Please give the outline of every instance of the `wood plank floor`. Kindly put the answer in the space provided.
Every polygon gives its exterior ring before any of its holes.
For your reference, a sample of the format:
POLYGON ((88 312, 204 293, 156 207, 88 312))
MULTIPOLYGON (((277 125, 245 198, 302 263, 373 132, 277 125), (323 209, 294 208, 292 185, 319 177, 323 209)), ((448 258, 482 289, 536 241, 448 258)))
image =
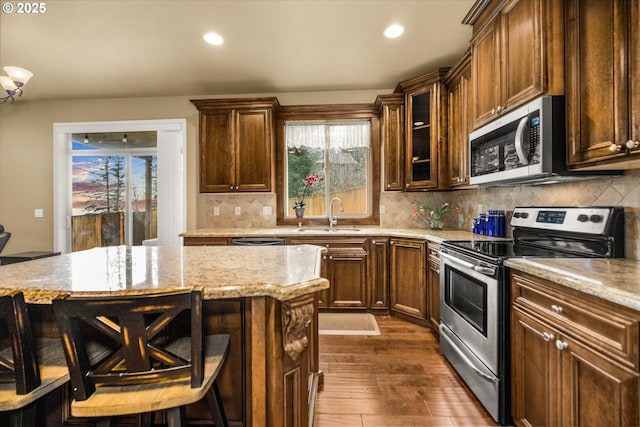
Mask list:
POLYGON ((381 334, 377 336, 363 336, 321 335, 319 348, 320 354, 320 366, 325 375, 324 389, 320 392, 316 403, 314 427, 347 427, 472 426, 496 426, 491 418, 440 353, 438 342, 428 329, 388 316, 376 316, 381 334))

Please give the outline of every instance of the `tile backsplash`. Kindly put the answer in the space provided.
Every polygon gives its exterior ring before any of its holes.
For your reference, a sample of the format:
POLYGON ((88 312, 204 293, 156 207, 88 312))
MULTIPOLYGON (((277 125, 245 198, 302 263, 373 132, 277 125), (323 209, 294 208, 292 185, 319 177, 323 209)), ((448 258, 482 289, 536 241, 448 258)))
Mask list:
MULTIPOLYGON (((452 210, 445 215, 445 228, 457 228, 470 230, 472 219, 477 216, 479 204, 484 211, 491 209, 501 209, 507 211, 508 220, 515 206, 585 206, 606 205, 621 206, 625 207, 626 225, 626 258, 640 259, 640 170, 631 170, 621 177, 605 177, 569 183, 532 186, 523 186, 492 188, 476 188, 445 192, 382 192, 379 204, 384 207, 384 213, 380 215, 381 221, 380 226, 386 228, 412 228, 423 226, 411 216, 411 211, 420 204, 438 206, 448 201, 455 206, 461 206, 464 210, 461 218, 452 210)), ((223 194, 207 195, 206 228, 240 227, 245 228, 270 228, 276 226, 276 197, 274 193, 262 194, 253 193, 249 194, 223 194), (271 215, 264 215, 266 206, 271 208, 271 215), (240 209, 240 215, 235 215, 236 207, 240 209), (217 207, 219 215, 215 215, 217 207)))

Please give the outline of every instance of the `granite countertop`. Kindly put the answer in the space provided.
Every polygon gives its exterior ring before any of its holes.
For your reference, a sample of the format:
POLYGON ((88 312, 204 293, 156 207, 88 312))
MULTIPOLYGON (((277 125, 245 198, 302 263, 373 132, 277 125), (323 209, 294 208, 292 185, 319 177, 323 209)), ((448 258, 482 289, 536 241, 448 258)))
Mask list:
POLYGON ((640 311, 640 260, 612 258, 607 259, 599 258, 514 258, 504 261, 507 267, 519 270, 585 293, 640 311))
POLYGON ((446 240, 493 240, 497 238, 477 235, 465 230, 446 229, 442 230, 435 230, 415 228, 411 229, 393 229, 374 227, 361 228, 357 227, 337 227, 338 231, 328 232, 325 227, 306 227, 300 228, 283 226, 272 228, 235 228, 201 229, 185 232, 180 235, 184 237, 306 237, 312 237, 372 236, 422 239, 436 243, 441 243, 446 240))
POLYGON ((193 287, 203 287, 205 299, 264 296, 284 301, 328 288, 330 282, 320 277, 321 254, 325 249, 317 246, 307 245, 261 247, 252 246, 198 247, 165 247, 127 246, 103 247, 20 263, 0 266, 0 293, 18 289, 24 291, 25 300, 30 303, 49 303, 57 296, 68 293, 90 295, 151 293, 155 291, 193 287))

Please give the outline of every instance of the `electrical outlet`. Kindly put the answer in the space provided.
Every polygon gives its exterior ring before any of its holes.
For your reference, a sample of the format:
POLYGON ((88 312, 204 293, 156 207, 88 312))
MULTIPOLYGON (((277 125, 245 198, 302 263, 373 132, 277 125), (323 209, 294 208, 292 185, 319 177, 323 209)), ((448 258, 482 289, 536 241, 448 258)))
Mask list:
POLYGON ((241 207, 237 206, 235 208, 235 215, 237 216, 241 215, 241 207))
POLYGON ((213 215, 216 216, 220 216, 220 208, 217 206, 216 205, 213 209, 213 215))
POLYGON ((379 210, 379 211, 381 215, 385 214, 385 205, 380 205, 379 210))
POLYGON ((272 214, 272 207, 270 206, 264 206, 262 209, 262 215, 265 216, 271 216, 272 214))

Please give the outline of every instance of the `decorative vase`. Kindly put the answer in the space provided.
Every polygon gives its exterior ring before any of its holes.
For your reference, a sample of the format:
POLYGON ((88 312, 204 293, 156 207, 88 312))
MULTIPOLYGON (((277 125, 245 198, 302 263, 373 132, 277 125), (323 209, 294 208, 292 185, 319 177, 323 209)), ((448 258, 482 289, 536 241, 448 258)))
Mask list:
POLYGON ((434 230, 442 230, 443 228, 443 222, 441 218, 430 218, 429 223, 430 228, 434 230))
POLYGON ((296 207, 294 208, 295 212, 296 218, 303 218, 304 216, 304 212, 305 208, 303 207, 296 207))

